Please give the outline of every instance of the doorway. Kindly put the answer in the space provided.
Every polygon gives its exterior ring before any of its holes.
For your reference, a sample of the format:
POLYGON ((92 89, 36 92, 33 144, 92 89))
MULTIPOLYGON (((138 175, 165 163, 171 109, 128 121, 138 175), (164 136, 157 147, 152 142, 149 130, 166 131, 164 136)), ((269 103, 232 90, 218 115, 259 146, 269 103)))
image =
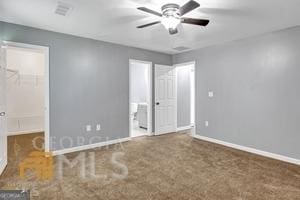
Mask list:
POLYGON ((177 102, 177 108, 178 112, 177 119, 177 131, 191 130, 191 134, 194 134, 195 130, 195 75, 195 62, 187 62, 189 63, 184 63, 175 65, 176 69, 176 80, 177 102))
MULTIPOLYGON (((5 146, 2 147, 6 150, 3 156, 7 158, 7 138, 10 137, 10 141, 15 140, 22 135, 22 138, 30 138, 34 134, 40 136, 44 141, 44 145, 38 147, 42 150, 49 151, 49 70, 49 48, 47 47, 27 44, 3 41, 1 45, 2 69, 3 72, 1 78, 4 83, 2 86, 2 92, 4 100, 1 104, 2 119, 1 128, 1 134, 5 140, 5 146)), ((9 145, 13 145, 10 142, 9 145)))
POLYGON ((130 60, 129 63, 129 117, 130 137, 136 137, 148 135, 152 135, 152 64, 151 62, 136 60, 130 60))

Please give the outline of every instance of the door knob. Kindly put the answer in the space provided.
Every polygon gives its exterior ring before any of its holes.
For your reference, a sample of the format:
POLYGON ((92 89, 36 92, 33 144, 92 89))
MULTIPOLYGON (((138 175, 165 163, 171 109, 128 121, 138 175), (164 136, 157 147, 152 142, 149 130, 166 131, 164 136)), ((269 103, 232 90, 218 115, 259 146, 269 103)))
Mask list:
POLYGON ((156 105, 159 105, 161 103, 157 102, 156 101, 156 105))
POLYGON ((2 117, 5 116, 6 113, 4 112, 0 112, 0 116, 2 117))

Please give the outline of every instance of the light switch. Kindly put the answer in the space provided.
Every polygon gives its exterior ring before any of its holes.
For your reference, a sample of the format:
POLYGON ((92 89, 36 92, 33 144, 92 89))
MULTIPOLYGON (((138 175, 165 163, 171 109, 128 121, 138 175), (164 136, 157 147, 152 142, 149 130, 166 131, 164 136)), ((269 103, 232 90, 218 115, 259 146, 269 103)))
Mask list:
POLYGON ((208 127, 209 126, 209 122, 207 121, 205 121, 205 126, 208 127))
POLYGON ((208 97, 211 98, 215 95, 214 94, 213 91, 209 91, 208 93, 208 97))
POLYGON ((100 131, 101 130, 101 126, 102 125, 98 124, 96 126, 96 131, 100 131))
POLYGON ((91 125, 86 125, 86 131, 89 132, 90 132, 92 128, 91 129, 91 125))

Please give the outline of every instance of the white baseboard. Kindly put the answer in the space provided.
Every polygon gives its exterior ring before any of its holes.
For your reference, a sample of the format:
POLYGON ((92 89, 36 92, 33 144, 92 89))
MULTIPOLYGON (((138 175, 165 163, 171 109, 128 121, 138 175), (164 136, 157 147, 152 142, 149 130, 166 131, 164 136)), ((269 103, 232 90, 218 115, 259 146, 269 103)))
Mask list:
POLYGON ((155 132, 153 136, 160 136, 170 134, 176 133, 176 130, 169 132, 165 132, 159 133, 155 132))
POLYGON ((30 134, 44 132, 44 130, 29 130, 27 131, 12 132, 7 132, 7 136, 12 136, 19 135, 30 134))
POLYGON ((78 146, 76 147, 68 148, 60 150, 53 151, 52 153, 55 157, 55 155, 60 155, 74 152, 86 150, 95 148, 100 147, 106 146, 114 144, 116 144, 129 141, 132 138, 128 137, 126 138, 124 138, 112 140, 103 142, 97 143, 86 145, 78 146))
POLYGON ((197 135, 193 135, 194 138, 210 142, 233 148, 236 149, 248 152, 266 157, 290 163, 298 165, 300 165, 300 160, 281 155, 268 152, 252 148, 239 145, 211 138, 203 136, 197 135))
POLYGON ((176 132, 188 130, 192 128, 192 126, 185 126, 183 127, 178 127, 176 130, 176 132))

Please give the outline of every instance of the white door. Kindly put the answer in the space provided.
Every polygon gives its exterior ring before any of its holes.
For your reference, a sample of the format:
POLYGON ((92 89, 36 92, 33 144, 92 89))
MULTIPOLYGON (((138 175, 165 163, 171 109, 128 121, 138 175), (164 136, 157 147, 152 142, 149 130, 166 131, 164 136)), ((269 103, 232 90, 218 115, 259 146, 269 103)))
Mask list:
POLYGON ((159 65, 155 65, 155 134, 157 135, 176 131, 176 120, 177 116, 176 109, 176 93, 175 88, 176 90, 175 83, 176 77, 175 68, 172 66, 159 65))
POLYGON ((5 168, 7 164, 7 145, 6 126, 6 118, 5 114, 6 110, 6 86, 5 88, 6 82, 6 52, 2 45, 0 41, 0 174, 2 173, 5 168))

